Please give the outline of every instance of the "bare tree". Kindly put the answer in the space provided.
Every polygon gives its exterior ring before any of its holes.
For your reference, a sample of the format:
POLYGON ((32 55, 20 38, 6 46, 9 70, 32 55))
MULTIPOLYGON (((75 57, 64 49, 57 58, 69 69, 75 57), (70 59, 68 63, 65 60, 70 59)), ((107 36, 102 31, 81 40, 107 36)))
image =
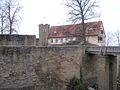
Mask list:
POLYGON ((1 14, 1 18, 0 16, 1 20, 1 25, 2 29, 1 27, 1 33, 3 33, 3 31, 7 31, 10 35, 15 32, 17 32, 17 28, 20 20, 20 17, 19 12, 21 11, 22 7, 17 0, 4 0, 2 3, 1 12, 2 10, 1 14), (4 21, 5 18, 5 23, 4 21), (3 27, 4 25, 4 29, 3 27))
MULTIPOLYGON (((117 43, 118 46, 120 46, 120 30, 118 30, 114 33, 114 37, 115 43, 117 43)), ((115 45, 116 45, 117 44, 115 44, 115 45)))
POLYGON ((85 36, 85 32, 86 28, 84 22, 85 24, 85 20, 89 20, 94 18, 98 16, 96 12, 95 13, 95 8, 100 6, 98 5, 97 0, 66 0, 66 4, 65 4, 69 9, 70 7, 69 13, 67 13, 71 16, 70 17, 69 19, 74 23, 78 22, 81 23, 82 23, 82 35, 84 43, 86 42, 85 36))
POLYGON ((114 37, 113 39, 114 35, 110 32, 107 32, 106 35, 106 46, 110 46, 114 45, 114 37))
POLYGON ((3 3, 4 2, 0 1, 0 30, 1 34, 3 34, 5 30, 6 25, 5 21, 6 21, 5 9, 3 5, 3 3))
POLYGON ((4 28, 4 13, 2 9, 0 11, 0 28, 1 34, 3 34, 4 28))

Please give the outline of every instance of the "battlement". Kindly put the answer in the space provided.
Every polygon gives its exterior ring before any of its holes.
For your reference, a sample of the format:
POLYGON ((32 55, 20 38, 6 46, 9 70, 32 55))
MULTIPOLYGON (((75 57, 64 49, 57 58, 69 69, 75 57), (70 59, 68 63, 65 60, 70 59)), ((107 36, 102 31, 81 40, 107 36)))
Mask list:
POLYGON ((0 35, 0 45, 6 45, 13 46, 18 45, 16 46, 20 45, 31 46, 35 46, 36 44, 36 36, 34 35, 19 35, 15 34, 13 35, 4 34, 0 35))

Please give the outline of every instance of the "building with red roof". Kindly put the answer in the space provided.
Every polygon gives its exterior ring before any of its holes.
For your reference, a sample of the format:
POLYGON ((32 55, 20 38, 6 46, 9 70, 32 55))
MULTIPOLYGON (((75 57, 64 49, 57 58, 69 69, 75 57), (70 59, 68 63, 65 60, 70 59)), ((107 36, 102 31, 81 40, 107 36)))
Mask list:
MULTIPOLYGON (((41 24, 39 26, 39 39, 38 44, 41 46, 45 46, 50 45, 48 46, 57 45, 73 45, 82 44, 83 42, 82 36, 83 36, 82 24, 74 24, 68 25, 54 26, 49 27, 51 26, 47 24, 44 24, 46 25, 41 24)), ((106 37, 104 27, 102 21, 97 21, 95 22, 88 22, 84 24, 85 26, 85 31, 86 43, 88 44, 101 46, 105 46, 105 39, 106 37)))
MULTIPOLYGON (((78 44, 82 43, 82 40, 80 40, 80 36, 82 35, 82 24, 73 24, 71 25, 67 25, 55 26, 51 26, 49 31, 48 38, 48 45, 69 45, 69 44, 71 45, 78 44)), ((85 23, 85 34, 87 43, 95 45, 104 46, 105 46, 105 33, 102 21, 99 21, 95 22, 91 22, 85 23)))

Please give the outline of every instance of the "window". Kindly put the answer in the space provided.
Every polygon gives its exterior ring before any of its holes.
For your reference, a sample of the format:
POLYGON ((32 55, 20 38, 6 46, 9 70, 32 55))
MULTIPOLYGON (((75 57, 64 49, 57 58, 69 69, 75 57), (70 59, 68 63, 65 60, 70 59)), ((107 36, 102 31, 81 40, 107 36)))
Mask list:
POLYGON ((68 41, 68 38, 66 38, 66 41, 68 41))
POLYGON ((94 28, 90 28, 89 31, 92 31, 93 29, 94 28))
POLYGON ((55 39, 55 42, 58 43, 58 39, 55 39))
POLYGON ((82 32, 80 31, 82 30, 78 29, 74 31, 76 32, 74 33, 78 33, 77 34, 82 32))
POLYGON ((103 30, 101 30, 101 34, 103 34, 103 30))
POLYGON ((52 32, 55 33, 57 33, 57 31, 52 32))
POLYGON ((63 40, 61 37, 61 42, 62 44, 63 40))
POLYGON ((103 41, 103 38, 102 37, 98 37, 98 41, 103 41))
POLYGON ((95 31, 95 27, 94 29, 92 28, 90 28, 88 31, 88 33, 93 33, 95 31))
POLYGON ((43 32, 46 32, 46 29, 43 29, 43 32))
POLYGON ((53 43, 53 39, 51 39, 51 43, 53 43))
POLYGON ((73 38, 70 38, 70 41, 73 41, 73 38))

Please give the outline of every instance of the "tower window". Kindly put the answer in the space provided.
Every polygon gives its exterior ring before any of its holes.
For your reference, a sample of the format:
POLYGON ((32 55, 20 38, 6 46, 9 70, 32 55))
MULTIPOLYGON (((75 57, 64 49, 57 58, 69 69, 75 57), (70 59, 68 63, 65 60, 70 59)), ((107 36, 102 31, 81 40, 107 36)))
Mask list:
POLYGON ((46 32, 46 29, 43 29, 43 32, 46 32))

